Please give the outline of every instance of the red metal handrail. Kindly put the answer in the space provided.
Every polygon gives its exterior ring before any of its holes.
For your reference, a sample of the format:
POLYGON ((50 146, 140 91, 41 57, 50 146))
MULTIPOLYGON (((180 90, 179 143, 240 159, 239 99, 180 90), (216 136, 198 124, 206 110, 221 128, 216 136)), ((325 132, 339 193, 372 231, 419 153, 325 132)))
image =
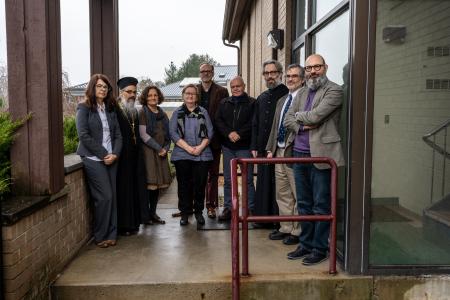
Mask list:
POLYGON ((240 296, 240 284, 239 261, 240 257, 239 248, 239 223, 242 223, 242 276, 249 276, 248 257, 248 222, 274 222, 297 221, 331 221, 330 236, 330 247, 329 270, 329 274, 336 274, 336 209, 337 187, 337 165, 333 159, 324 157, 308 157, 306 158, 239 158, 231 160, 232 200, 231 234, 232 260, 232 300, 239 300, 240 296), (331 215, 308 215, 276 216, 248 216, 247 181, 247 170, 248 164, 279 164, 282 163, 286 164, 301 163, 305 164, 318 163, 329 164, 331 168, 331 215), (239 163, 241 167, 242 193, 242 216, 239 216, 239 201, 238 192, 237 169, 239 163))

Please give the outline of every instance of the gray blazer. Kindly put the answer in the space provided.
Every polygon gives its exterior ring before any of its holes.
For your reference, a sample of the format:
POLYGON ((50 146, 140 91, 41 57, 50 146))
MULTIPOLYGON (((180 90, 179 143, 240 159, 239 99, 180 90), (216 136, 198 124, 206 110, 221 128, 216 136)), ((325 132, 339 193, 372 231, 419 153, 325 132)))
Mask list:
MULTIPOLYGON (((281 115, 281 111, 289 95, 289 92, 288 94, 279 99, 277 103, 274 118, 269 136, 268 142, 266 146, 266 151, 272 152, 274 156, 277 148, 278 141, 277 143, 278 135, 278 129, 279 129, 278 125, 280 121, 281 115)), ((285 138, 285 143, 289 134, 287 131, 285 138)), ((292 101, 291 105, 291 107, 293 103, 292 101)), ((289 130, 288 128, 285 129, 289 130)))
MULTIPOLYGON (((103 134, 103 129, 100 117, 97 111, 93 111, 83 103, 77 105, 76 124, 79 140, 77 151, 77 154, 81 156, 95 156, 102 160, 108 153, 107 150, 102 146, 103 134)), ((115 111, 111 112, 106 111, 106 114, 111 136, 112 153, 119 156, 122 146, 122 136, 115 111)))
MULTIPOLYGON (((286 115, 284 125, 289 129, 286 144, 285 156, 292 156, 292 152, 296 136, 299 130, 303 130, 303 125, 319 125, 319 127, 309 131, 309 138, 311 157, 329 157, 335 160, 338 166, 343 166, 345 163, 341 143, 341 138, 338 130, 343 98, 343 92, 341 87, 335 83, 328 80, 324 85, 318 89, 313 100, 311 111, 303 111, 308 95, 309 88, 302 88, 298 93, 286 115)), ((327 164, 315 164, 316 168, 323 169, 330 168, 327 164)))

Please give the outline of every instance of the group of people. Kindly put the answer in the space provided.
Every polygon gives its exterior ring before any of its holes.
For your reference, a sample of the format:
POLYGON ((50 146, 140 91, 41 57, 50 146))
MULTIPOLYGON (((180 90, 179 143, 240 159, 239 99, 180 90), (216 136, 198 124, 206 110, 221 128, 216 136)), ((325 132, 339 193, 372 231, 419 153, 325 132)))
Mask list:
MULTIPOLYGON (((131 234, 137 232, 140 224, 166 223, 155 213, 160 189, 168 186, 171 180, 167 156, 170 145, 174 144, 171 160, 175 167, 178 186, 178 204, 181 226, 187 225, 192 213, 200 226, 206 223, 202 213, 206 204, 207 216, 215 220, 218 206, 218 179, 221 156, 223 160, 224 188, 224 207, 218 217, 221 222, 231 220, 231 177, 230 162, 232 158, 271 157, 331 157, 341 167, 344 163, 338 128, 343 92, 340 86, 330 81, 326 75, 328 67, 322 55, 314 54, 306 58, 305 67, 295 64, 287 66, 283 84, 283 67, 277 60, 264 61, 262 74, 268 89, 255 99, 246 94, 244 80, 238 75, 230 81, 231 97, 226 89, 213 82, 214 66, 208 63, 201 64, 199 68, 201 83, 185 85, 182 91, 183 104, 174 111, 170 119, 159 105, 165 99, 160 89, 153 85, 145 88, 139 97, 142 108, 138 111, 135 106, 137 80, 131 76, 118 80, 120 96, 117 102, 112 95, 112 87, 106 76, 99 74, 93 75, 87 87, 85 101, 77 106, 77 128, 80 142, 77 152, 82 158, 91 195, 95 205, 95 220, 94 235, 97 247, 115 246, 118 233, 131 234)), ((257 166, 256 188, 254 182, 252 164, 248 170, 248 213, 255 215, 330 214, 330 170, 328 164, 267 165, 257 166)), ((298 244, 297 249, 286 256, 290 259, 303 259, 303 264, 310 265, 319 263, 328 257, 329 222, 287 222, 283 222, 268 236, 272 240, 281 240, 288 245, 298 244)), ((267 224, 254 224, 254 226, 267 226, 267 224)))

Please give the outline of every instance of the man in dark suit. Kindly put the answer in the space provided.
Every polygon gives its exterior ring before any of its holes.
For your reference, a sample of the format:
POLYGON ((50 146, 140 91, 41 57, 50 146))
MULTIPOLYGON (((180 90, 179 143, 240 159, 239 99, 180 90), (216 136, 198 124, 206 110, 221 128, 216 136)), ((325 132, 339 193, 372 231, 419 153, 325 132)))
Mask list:
MULTIPOLYGON (((281 98, 277 103, 274 119, 266 149, 268 158, 277 157, 284 157, 287 134, 287 130, 283 123, 289 108, 291 107, 293 100, 303 86, 304 78, 304 68, 297 64, 288 65, 285 77, 285 81, 289 91, 288 95, 281 98)), ((297 214, 297 200, 294 176, 292 168, 286 164, 275 164, 276 199, 280 215, 292 215, 297 214)), ((275 230, 269 235, 269 239, 274 240, 283 240, 283 244, 290 245, 298 244, 300 230, 298 222, 282 222, 279 230, 275 230)))
MULTIPOLYGON (((209 63, 202 63, 199 68, 201 83, 197 85, 200 97, 199 98, 199 105, 203 107, 207 110, 212 122, 212 123, 216 132, 215 118, 217 109, 222 99, 227 98, 229 94, 227 89, 218 85, 212 80, 214 76, 214 66, 209 63)), ((216 209, 218 206, 218 180, 219 168, 221 153, 221 144, 217 135, 215 133, 210 143, 210 147, 213 154, 213 160, 210 165, 208 172, 208 178, 206 190, 206 205, 208 217, 212 218, 216 218, 216 209)))
MULTIPOLYGON (((305 63, 306 81, 306 88, 300 90, 286 116, 284 124, 291 132, 286 142, 285 156, 302 157, 329 157, 335 160, 339 167, 345 164, 338 129, 343 97, 343 92, 341 87, 327 78, 326 74, 328 67, 322 55, 314 54, 308 57, 305 63)), ((294 164, 294 173, 297 195, 298 210, 300 215, 330 215, 330 186, 331 174, 330 167, 326 164, 294 164)), ((298 259, 303 258, 303 265, 312 265, 317 264, 327 259, 329 247, 328 243, 330 227, 329 222, 313 222, 306 221, 301 222, 300 245, 295 251, 288 253, 288 259, 298 259)))

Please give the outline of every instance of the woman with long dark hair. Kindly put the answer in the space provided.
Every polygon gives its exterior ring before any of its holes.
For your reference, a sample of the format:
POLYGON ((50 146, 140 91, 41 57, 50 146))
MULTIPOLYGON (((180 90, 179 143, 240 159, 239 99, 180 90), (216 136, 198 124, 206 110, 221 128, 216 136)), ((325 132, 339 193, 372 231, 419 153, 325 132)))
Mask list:
POLYGON ((108 78, 102 74, 96 74, 91 77, 85 92, 85 100, 77 105, 76 124, 79 140, 77 154, 81 156, 84 167, 86 179, 89 187, 91 199, 93 200, 95 208, 94 238, 97 246, 103 248, 116 245, 117 233, 116 179, 117 169, 117 160, 122 147, 122 138, 115 110, 115 100, 112 94, 112 87, 108 78))
POLYGON ((184 226, 188 224, 188 216, 193 211, 198 224, 201 225, 205 224, 205 220, 202 214, 204 209, 205 191, 207 180, 207 175, 209 164, 213 158, 212 153, 208 145, 213 135, 213 127, 207 111, 197 103, 198 99, 198 91, 195 85, 189 84, 184 87, 182 91, 183 104, 175 110, 170 120, 170 135, 172 140, 175 144, 171 157, 171 161, 175 164, 178 187, 178 204, 181 215, 180 225, 184 226))
POLYGON ((158 216, 156 211, 159 194, 159 189, 168 187, 171 181, 171 177, 167 157, 167 155, 171 142, 169 134, 169 120, 167 115, 159 105, 163 102, 164 98, 163 94, 157 86, 152 85, 146 87, 141 94, 140 101, 142 108, 139 112, 139 131, 142 141, 142 145, 146 174, 146 183, 150 198, 149 212, 142 212, 143 219, 143 223, 148 224, 165 224, 165 221, 158 216))

